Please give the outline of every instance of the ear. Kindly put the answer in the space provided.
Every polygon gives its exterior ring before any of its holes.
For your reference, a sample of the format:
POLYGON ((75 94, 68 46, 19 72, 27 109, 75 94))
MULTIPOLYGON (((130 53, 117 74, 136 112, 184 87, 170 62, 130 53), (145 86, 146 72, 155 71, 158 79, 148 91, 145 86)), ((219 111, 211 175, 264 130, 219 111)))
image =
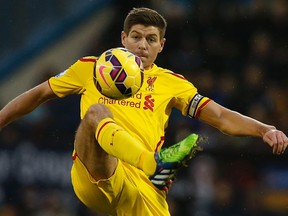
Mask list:
POLYGON ((164 47, 165 41, 166 43, 166 38, 162 38, 164 39, 161 39, 160 44, 160 48, 158 53, 161 53, 164 47))
POLYGON ((127 36, 125 32, 123 30, 121 33, 121 42, 124 47, 125 47, 126 41, 125 40, 127 36))

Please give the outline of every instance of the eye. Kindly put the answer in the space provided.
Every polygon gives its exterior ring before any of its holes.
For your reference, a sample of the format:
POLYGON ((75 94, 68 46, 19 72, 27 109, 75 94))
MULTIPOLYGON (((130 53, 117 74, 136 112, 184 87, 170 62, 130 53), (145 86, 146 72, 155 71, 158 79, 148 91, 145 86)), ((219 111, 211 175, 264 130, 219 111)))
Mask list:
POLYGON ((141 38, 137 35, 132 35, 131 38, 135 40, 139 40, 141 38))
POLYGON ((146 40, 150 43, 153 43, 157 41, 156 38, 152 37, 150 37, 146 40))

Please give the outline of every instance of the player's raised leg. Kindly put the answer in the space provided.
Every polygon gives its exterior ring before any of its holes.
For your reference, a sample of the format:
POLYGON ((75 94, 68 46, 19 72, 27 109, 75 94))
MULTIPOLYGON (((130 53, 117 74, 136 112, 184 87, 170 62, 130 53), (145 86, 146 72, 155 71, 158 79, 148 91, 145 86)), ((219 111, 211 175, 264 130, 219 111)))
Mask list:
POLYGON ((77 130, 74 143, 74 146, 77 156, 85 166, 89 172, 93 177, 96 180, 109 178, 114 172, 118 163, 116 158, 114 156, 110 155, 102 149, 95 138, 95 132, 98 125, 102 118, 113 117, 109 110, 103 110, 96 108, 91 107, 87 112, 83 119, 82 119, 80 124, 77 130))
POLYGON ((105 105, 99 104, 95 104, 90 107, 80 124, 75 137, 75 150, 79 158, 86 167, 90 173, 96 180, 109 178, 114 172, 116 168, 118 159, 120 159, 134 166, 143 170, 148 175, 153 174, 156 168, 156 162, 154 158, 154 153, 147 150, 143 147, 143 144, 132 136, 120 126, 116 124, 110 111, 105 105), (126 153, 129 148, 130 154, 126 153))
POLYGON ((119 159, 120 159, 144 171, 147 176, 151 176, 152 182, 160 189, 165 189, 166 180, 173 176, 175 171, 186 161, 190 159, 199 148, 198 146, 199 136, 195 134, 189 136, 180 142, 172 146, 167 149, 163 149, 159 152, 149 152, 140 141, 136 139, 120 126, 116 124, 110 111, 104 104, 95 104, 89 108, 80 125, 76 134, 75 143, 75 149, 79 158, 86 167, 91 175, 97 180, 109 178, 114 173, 119 159), (157 180, 158 177, 162 178, 160 184, 157 180), (130 154, 126 153, 129 148, 130 154), (162 173, 167 171, 172 173, 162 173))

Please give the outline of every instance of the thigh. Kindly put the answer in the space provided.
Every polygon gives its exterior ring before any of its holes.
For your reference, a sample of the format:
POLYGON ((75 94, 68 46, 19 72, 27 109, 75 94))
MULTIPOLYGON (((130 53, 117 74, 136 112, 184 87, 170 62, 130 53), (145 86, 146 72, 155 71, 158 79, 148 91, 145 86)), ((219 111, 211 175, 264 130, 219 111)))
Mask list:
POLYGON ((112 117, 112 115, 108 109, 108 108, 104 106, 99 104, 95 104, 90 107, 81 121, 76 133, 74 144, 74 147, 77 152, 78 156, 93 177, 98 180, 103 179, 109 178, 114 172, 116 168, 118 159, 106 153, 101 147, 98 143, 95 137, 96 128, 101 120, 106 117, 112 117))
POLYGON ((74 157, 74 162, 71 173, 72 177, 72 182, 74 190, 79 199, 89 208, 96 211, 106 213, 110 215, 124 216, 129 215, 134 216, 134 215, 157 216, 166 216, 170 215, 168 209, 165 193, 156 189, 143 172, 131 166, 120 161, 119 162, 114 174, 109 179, 96 181, 90 174, 79 158, 74 157))

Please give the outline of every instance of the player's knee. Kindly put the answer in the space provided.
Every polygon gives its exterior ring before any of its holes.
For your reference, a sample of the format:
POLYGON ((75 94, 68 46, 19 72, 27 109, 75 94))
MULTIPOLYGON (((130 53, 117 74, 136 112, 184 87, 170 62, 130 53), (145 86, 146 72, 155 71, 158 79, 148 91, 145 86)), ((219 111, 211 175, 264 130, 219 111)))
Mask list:
POLYGON ((95 105, 91 105, 87 111, 85 116, 84 119, 92 124, 98 124, 102 119, 107 118, 112 118, 112 114, 111 112, 105 105, 101 104, 93 104, 95 105))

